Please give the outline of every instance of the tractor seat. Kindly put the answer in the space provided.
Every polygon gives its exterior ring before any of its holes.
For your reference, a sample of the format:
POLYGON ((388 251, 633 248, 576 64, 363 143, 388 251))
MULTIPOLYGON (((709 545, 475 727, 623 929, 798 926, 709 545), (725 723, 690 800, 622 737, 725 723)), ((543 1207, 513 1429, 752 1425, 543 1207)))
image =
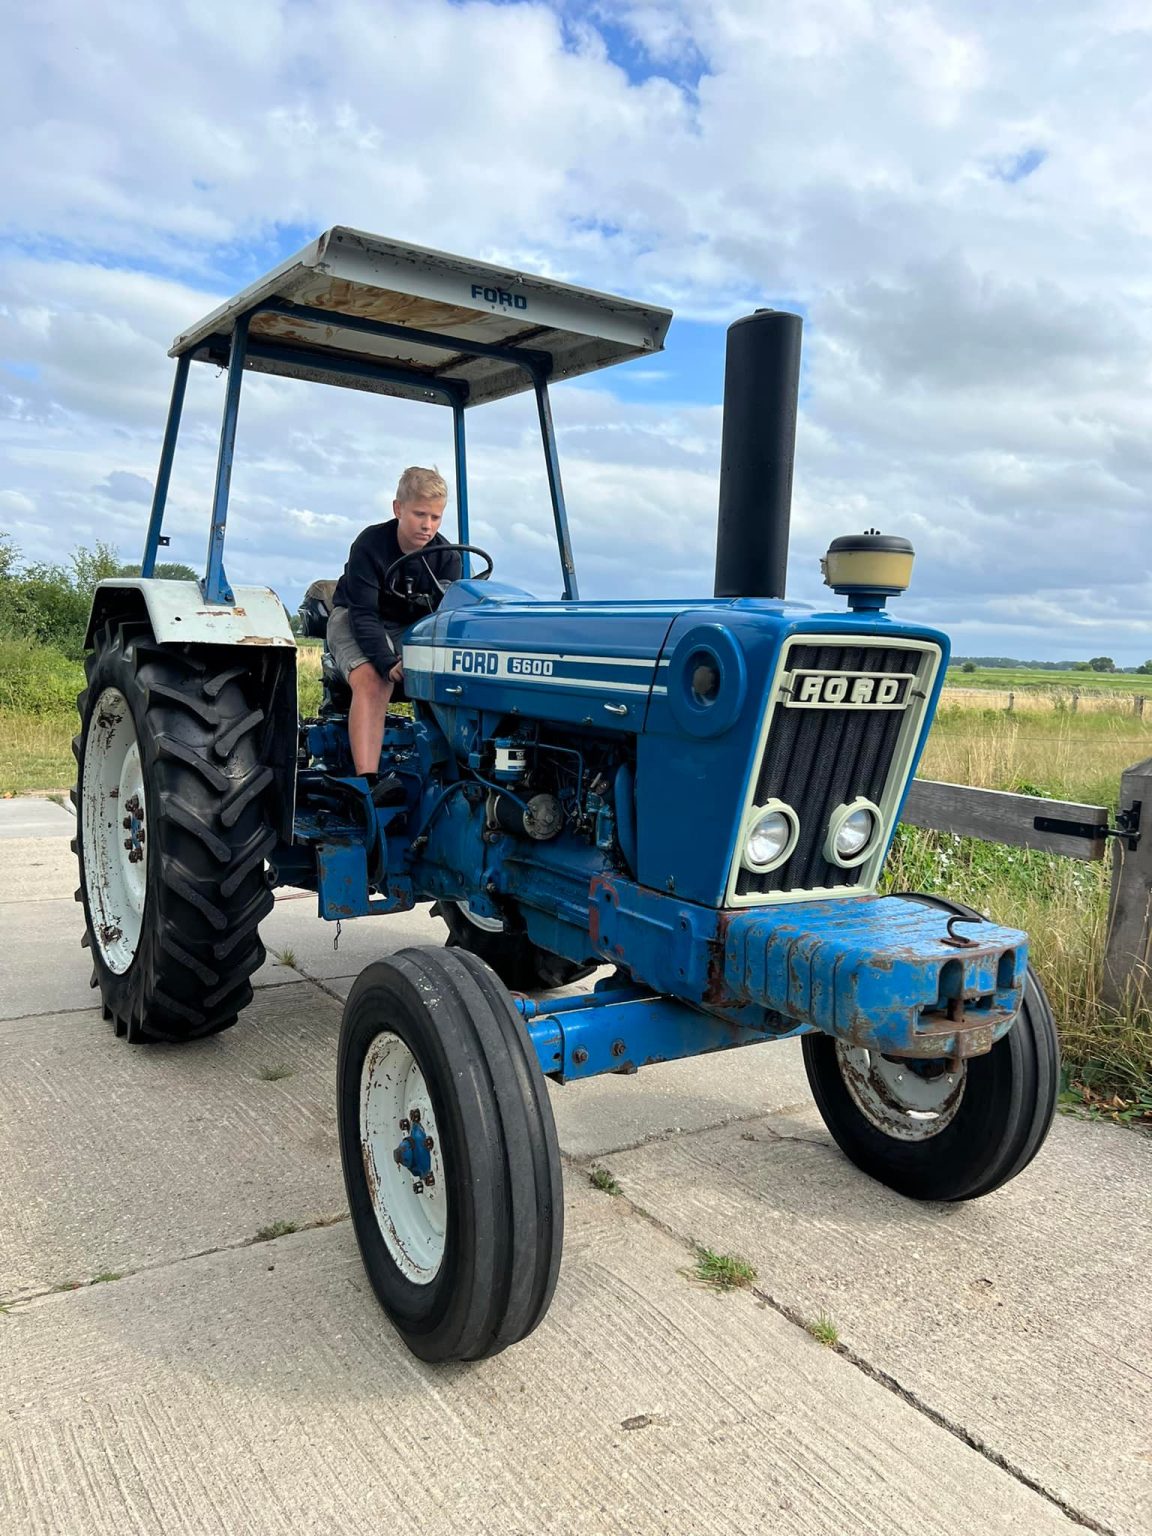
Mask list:
POLYGON ((335 590, 338 584, 336 580, 317 579, 309 586, 300 605, 300 613, 304 635, 309 638, 326 640, 327 626, 333 610, 335 590))

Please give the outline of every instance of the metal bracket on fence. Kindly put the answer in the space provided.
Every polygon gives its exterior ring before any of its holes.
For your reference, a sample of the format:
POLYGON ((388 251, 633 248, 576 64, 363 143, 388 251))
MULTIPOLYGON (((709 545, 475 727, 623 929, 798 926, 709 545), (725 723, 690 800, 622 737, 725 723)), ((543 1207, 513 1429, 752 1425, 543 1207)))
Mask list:
POLYGON ((1108 828, 1106 835, 1119 837, 1124 840, 1128 851, 1135 851, 1141 836, 1141 821, 1142 801, 1136 800, 1130 806, 1119 811, 1116 818, 1118 825, 1114 828, 1108 828))
POLYGON ((1116 813, 1117 826, 1103 826, 1099 824, 1039 815, 1032 820, 1035 831, 1046 832, 1093 841, 1103 838, 1116 837, 1125 840, 1128 851, 1134 851, 1140 838, 1140 816, 1141 802, 1135 802, 1132 806, 1116 813))

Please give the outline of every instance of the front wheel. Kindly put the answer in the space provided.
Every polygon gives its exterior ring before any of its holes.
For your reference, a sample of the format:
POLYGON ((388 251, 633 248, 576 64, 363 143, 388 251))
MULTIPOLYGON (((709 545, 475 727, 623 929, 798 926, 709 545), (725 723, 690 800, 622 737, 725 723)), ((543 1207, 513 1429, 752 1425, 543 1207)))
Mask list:
MULTIPOLYGON (((1059 1046, 1051 1009, 1038 978, 1029 965, 1019 1017, 988 1054, 956 1063, 895 1058, 818 1033, 803 1036, 802 1047, 808 1080, 822 1118, 840 1148, 863 1171, 902 1194, 922 1200, 959 1201, 986 1195, 1019 1174, 1039 1151, 1051 1125, 1059 1089, 1059 1046)), ((917 894, 908 897, 977 919, 972 909, 917 894)))
POLYGON ((556 1281, 562 1244, 563 1206, 559 1151, 546 1086, 526 1031, 507 992, 481 962, 465 952, 414 947, 369 965, 357 978, 345 1007, 338 1054, 338 1120, 344 1177, 352 1220, 366 1272, 379 1301, 410 1350, 426 1361, 471 1360, 493 1355, 530 1334, 547 1311, 556 1281))

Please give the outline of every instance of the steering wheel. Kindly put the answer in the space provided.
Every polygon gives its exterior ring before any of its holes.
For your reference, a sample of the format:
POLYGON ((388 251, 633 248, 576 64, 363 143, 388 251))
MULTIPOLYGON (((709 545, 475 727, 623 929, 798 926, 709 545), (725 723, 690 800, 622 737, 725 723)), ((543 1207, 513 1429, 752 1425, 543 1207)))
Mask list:
MULTIPOLYGON (((434 545, 435 551, 442 554, 446 551, 466 552, 480 556, 487 564, 487 569, 478 575, 473 575, 468 579, 487 580, 492 573, 494 563, 491 556, 481 548, 465 544, 451 543, 434 545)), ((408 562, 424 556, 428 551, 426 547, 403 554, 386 569, 383 579, 383 586, 388 589, 392 574, 408 562)), ((432 578, 443 593, 447 590, 447 584, 441 581, 434 574, 432 578)))

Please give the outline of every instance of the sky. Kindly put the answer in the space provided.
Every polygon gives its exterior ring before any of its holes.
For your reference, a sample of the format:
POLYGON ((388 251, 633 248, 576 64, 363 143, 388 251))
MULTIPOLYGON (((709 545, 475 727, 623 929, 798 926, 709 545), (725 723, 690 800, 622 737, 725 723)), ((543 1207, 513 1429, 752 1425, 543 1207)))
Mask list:
MULTIPOLYGON (((1056 660, 1105 654, 1128 666, 1152 657, 1152 18, 1147 0, 946 0, 924 4, 839 0, 229 0, 42 0, 7 12, 0 78, 5 154, 0 183, 0 523, 28 559, 57 559, 100 538, 139 559, 171 382, 171 338, 326 228, 340 224, 672 307, 665 352, 554 387, 553 400, 576 561, 585 597, 695 597, 712 593, 726 324, 759 306, 793 310, 805 318, 788 595, 827 608, 817 563, 831 538, 873 526, 909 537, 918 551, 912 589, 892 611, 948 630, 958 653, 1056 660)), ((397 474, 409 462, 452 467, 449 413, 412 403, 248 375, 243 394, 225 562, 232 582, 270 584, 293 606, 310 579, 338 574, 358 529, 389 515, 397 474)), ((492 550, 498 576, 550 598, 559 576, 532 403, 521 397, 469 415, 473 540, 492 550)), ((170 557, 203 568, 223 382, 215 368, 194 368, 169 505, 170 557)))

